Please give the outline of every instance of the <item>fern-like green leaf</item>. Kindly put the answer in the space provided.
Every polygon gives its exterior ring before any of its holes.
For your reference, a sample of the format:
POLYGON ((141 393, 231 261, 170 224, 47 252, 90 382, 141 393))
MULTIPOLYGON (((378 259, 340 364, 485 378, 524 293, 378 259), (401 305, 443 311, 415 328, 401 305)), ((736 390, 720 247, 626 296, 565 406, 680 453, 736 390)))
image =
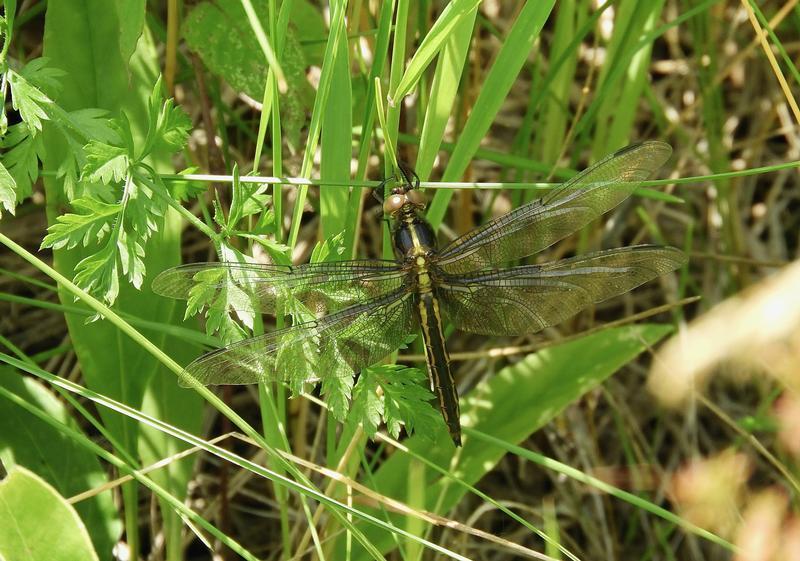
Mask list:
POLYGON ((77 246, 87 246, 91 243, 101 241, 110 230, 113 221, 122 209, 120 204, 111 204, 87 197, 72 201, 72 207, 80 213, 72 213, 59 216, 56 222, 48 228, 48 233, 43 240, 41 247, 57 249, 65 248, 70 249, 77 246))
POLYGON ((136 289, 141 289, 144 277, 146 272, 143 258, 145 254, 143 245, 140 243, 140 239, 134 236, 129 236, 125 229, 121 229, 119 235, 118 249, 122 272, 136 289))
POLYGON ((436 434, 437 424, 441 422, 439 414, 431 404, 433 395, 428 388, 427 375, 418 369, 392 365, 387 365, 378 368, 376 374, 378 382, 384 393, 384 417, 388 432, 396 438, 399 434, 402 423, 405 422, 406 430, 409 434, 416 432, 423 435, 431 435, 436 434))
MULTIPOLYGON (((16 201, 16 191, 17 187, 16 182, 13 177, 2 163, 0 163, 0 206, 13 215, 15 211, 16 201)), ((0 209, 0 217, 2 216, 2 212, 0 209)))
POLYGON ((5 137, 0 140, 0 147, 4 148, 0 159, 16 183, 16 201, 22 201, 32 193, 32 184, 39 176, 39 158, 45 151, 39 135, 34 136, 24 122, 10 126, 5 137))
POLYGON ((42 121, 49 119, 48 114, 44 108, 53 104, 52 100, 40 90, 21 75, 9 70, 7 75, 11 89, 12 101, 12 105, 15 110, 19 111, 21 119, 30 132, 34 134, 42 130, 42 121))
POLYGON ((145 241, 160 228, 167 210, 166 198, 168 195, 165 187, 160 184, 160 179, 156 178, 157 184, 139 174, 135 174, 126 185, 127 195, 126 212, 125 217, 126 221, 125 228, 140 237, 145 241), (154 189, 163 191, 163 197, 156 196, 154 189))
POLYGON ((339 421, 343 421, 347 416, 349 409, 351 396, 354 383, 354 376, 352 370, 342 360, 335 371, 329 372, 322 378, 321 389, 321 393, 324 397, 332 416, 339 421))
POLYGON ((109 304, 115 301, 119 292, 119 280, 117 254, 117 244, 107 243, 104 247, 80 261, 76 266, 75 283, 94 295, 99 297, 109 304))
POLYGON ((86 163, 82 171, 82 179, 105 184, 119 183, 127 176, 130 164, 128 154, 125 148, 110 145, 93 139, 84 148, 86 155, 86 163))
POLYGON ((174 106, 171 99, 164 102, 158 119, 157 128, 157 141, 153 149, 174 152, 182 149, 187 141, 192 125, 191 121, 182 108, 174 106))
POLYGON ((384 415, 384 407, 382 399, 377 393, 378 387, 377 377, 372 374, 372 369, 366 369, 360 374, 353 390, 352 404, 349 418, 353 419, 356 423, 360 423, 365 433, 372 438, 377 431, 384 415))

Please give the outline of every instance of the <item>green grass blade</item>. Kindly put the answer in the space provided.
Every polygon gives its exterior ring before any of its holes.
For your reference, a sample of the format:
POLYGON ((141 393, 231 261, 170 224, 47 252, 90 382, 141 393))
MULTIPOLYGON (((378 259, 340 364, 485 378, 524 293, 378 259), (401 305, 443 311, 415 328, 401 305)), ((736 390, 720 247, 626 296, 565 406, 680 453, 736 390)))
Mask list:
POLYGON ((251 0, 240 0, 247 15, 248 21, 255 35, 269 68, 276 78, 279 91, 286 92, 287 88, 286 80, 283 71, 256 12, 251 0))
MULTIPOLYGON (((356 174, 356 180, 365 180, 371 147, 372 135, 374 128, 376 97, 376 80, 382 76, 387 58, 392 28, 392 16, 394 12, 395 0, 381 2, 373 65, 368 76, 364 115, 362 122, 358 154, 358 166, 356 174)), ((363 189, 359 189, 351 196, 348 211, 348 222, 359 224, 363 205, 363 189)), ((357 228, 347 229, 344 241, 344 247, 349 248, 351 258, 355 258, 357 245, 355 233, 357 228)))
POLYGON ((390 89, 389 96, 390 105, 399 104, 404 96, 411 92, 422 74, 440 50, 459 24, 460 20, 473 13, 479 6, 481 0, 454 0, 448 4, 439 17, 434 23, 409 62, 401 79, 394 88, 390 89))
POLYGON ((455 98, 458 93, 462 73, 471 42, 477 10, 462 18, 448 38, 437 60, 437 64, 432 82, 429 102, 425 112, 415 169, 421 180, 427 180, 442 142, 446 126, 451 114, 455 98))
POLYGON ((652 42, 656 38, 648 34, 655 28, 663 6, 663 0, 647 3, 646 9, 639 2, 627 1, 620 4, 609 49, 608 63, 603 68, 595 101, 576 128, 576 135, 581 134, 593 119, 596 128, 592 153, 595 160, 628 144, 634 119, 649 71, 652 42), (639 40, 644 37, 652 37, 651 41, 644 43, 639 40))
MULTIPOLYGON (((554 4, 554 0, 526 3, 521 10, 484 81, 483 86, 457 143, 443 177, 443 181, 453 181, 460 178, 474 155, 517 76, 520 70, 525 63, 532 47, 554 4)), ((453 192, 440 191, 434 197, 427 213, 428 219, 435 228, 441 223, 453 192)))
POLYGON ((556 19, 550 58, 563 62, 552 76, 547 93, 543 104, 540 118, 543 123, 542 129, 536 131, 536 145, 540 148, 537 152, 541 161, 556 163, 563 149, 567 128, 568 114, 565 108, 565 101, 569 100, 575 77, 575 71, 579 56, 578 45, 571 42, 578 32, 578 7, 575 0, 558 2, 556 19))
MULTIPOLYGON (((347 40, 344 30, 337 32, 338 42, 334 65, 331 78, 331 88, 328 100, 329 110, 324 112, 321 135, 321 162, 320 175, 323 180, 336 180, 347 182, 350 178, 350 163, 352 156, 352 90, 347 40)), ((348 229, 354 230, 354 222, 346 222, 349 195, 347 189, 321 187, 320 192, 320 209, 321 235, 323 239, 327 239, 348 229)), ((340 25, 344 26, 344 21, 340 20, 340 25)))
MULTIPOLYGON (((344 26, 345 6, 337 3, 332 11, 331 27, 325 51, 319 85, 315 99, 300 175, 306 178, 310 176, 314 160, 314 156, 319 142, 323 117, 328 108, 328 102, 334 71, 336 55, 339 48, 339 36, 344 26)), ((306 200, 308 190, 307 186, 301 186, 298 191, 292 215, 292 221, 287 244, 292 248, 296 245, 301 223, 301 218, 306 200)))

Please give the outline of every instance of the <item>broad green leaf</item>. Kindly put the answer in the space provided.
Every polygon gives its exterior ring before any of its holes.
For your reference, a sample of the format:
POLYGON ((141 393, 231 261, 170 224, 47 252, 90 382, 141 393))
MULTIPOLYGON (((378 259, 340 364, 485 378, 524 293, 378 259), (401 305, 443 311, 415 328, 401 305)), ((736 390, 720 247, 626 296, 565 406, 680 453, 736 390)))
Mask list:
MULTIPOLYGON (((327 38, 327 26, 318 5, 307 0, 292 0, 290 19, 291 23, 289 29, 296 29, 295 39, 301 46, 304 57, 312 64, 320 64, 324 55, 325 47, 325 42, 327 38)), ((291 73, 287 69, 283 59, 282 62, 288 78, 291 73)), ((288 39, 291 34, 286 34, 288 39)))
MULTIPOLYGON (((68 497, 102 485, 108 481, 105 469, 93 454, 29 412, 4 398, 0 397, 0 459, 7 468, 17 465, 30 469, 56 488, 60 494, 68 497)), ((111 492, 104 492, 76 503, 75 508, 89 532, 96 550, 103 559, 110 559, 113 546, 120 534, 121 527, 111 492)), ((0 384, 5 389, 44 411, 51 417, 75 429, 78 425, 69 418, 69 414, 61 401, 52 394, 39 382, 4 366, 0 371, 0 384)))
POLYGON ((35 474, 19 465, 10 470, 7 478, 0 482, 0 525, 0 557, 6 561, 99 561, 85 527, 71 505, 51 486, 35 474))
MULTIPOLYGON (((668 325, 637 325, 607 330, 566 343, 544 349, 501 371, 480 384, 461 399, 461 422, 464 427, 471 427, 510 443, 519 444, 556 416, 568 405, 581 397, 672 330, 668 325)), ((404 444, 417 454, 430 460, 470 484, 476 484, 503 457, 504 451, 471 438, 465 431, 464 446, 455 465, 451 465, 454 450, 443 423, 438 423, 435 437, 438 444, 434 447, 419 435, 407 439, 404 444)), ((408 474, 412 457, 398 453, 391 456, 375 474, 373 489, 402 501, 409 495, 408 474)), ((428 489, 426 509, 441 514, 454 507, 468 491, 456 483, 443 480, 435 471, 426 471, 428 489)), ((379 530, 365 527, 365 534, 384 552, 397 545, 392 537, 379 530)), ((400 517, 392 515, 392 521, 402 525, 400 517)), ((354 559, 367 559, 362 551, 354 559)))
MULTIPOLYGON (((182 26, 182 33, 191 49, 195 51, 211 71, 225 79, 234 89, 245 93, 254 99, 261 99, 267 77, 268 66, 249 21, 241 0, 215 0, 198 3, 188 14, 182 26)), ((302 4, 302 8, 294 8, 292 16, 296 13, 304 20, 312 19, 312 15, 316 10, 318 23, 312 30, 306 26, 294 25, 299 40, 305 39, 310 32, 315 39, 324 38, 324 25, 319 11, 300 0, 294 0, 294 4, 302 4)), ((311 101, 307 93, 296 90, 304 80, 305 67, 295 66, 292 76, 285 67, 287 82, 293 95, 305 97, 305 101, 311 101)), ((267 21, 267 2, 263 0, 253 0, 252 5, 260 21, 267 21)), ((294 44, 287 43, 286 48, 292 48, 294 44)), ((319 60, 311 60, 315 64, 319 64, 319 60)))
MULTIPOLYGON (((482 87, 456 145, 441 181, 456 181, 460 179, 479 147, 511 87, 517 78, 554 4, 554 0, 544 0, 537 2, 528 2, 524 4, 483 82, 482 87)), ((426 215, 434 227, 440 226, 452 194, 452 190, 439 190, 434 197, 426 215)))
MULTIPOLYGON (((51 59, 53 65, 67 71, 57 98, 59 105, 67 111, 98 107, 115 114, 128 91, 128 72, 118 46, 121 22, 117 13, 117 5, 100 0, 91 0, 80 4, 57 3, 49 4, 45 18, 43 54, 51 59)), ((99 321, 87 327, 82 318, 67 314, 66 319, 83 375, 89 387, 113 397, 122 398, 127 404, 138 405, 141 389, 123 380, 118 371, 126 361, 115 352, 121 339, 113 328, 99 321), (102 354, 95 351, 100 348, 108 350, 102 354)), ((69 202, 63 176, 54 175, 70 167, 63 163, 74 158, 73 153, 58 131, 47 129, 43 135, 48 153, 42 160, 43 168, 52 173, 44 178, 49 223, 56 222, 57 210, 69 202)), ((108 429, 122 441, 129 451, 134 450, 138 426, 115 413, 100 408, 100 415, 108 429)), ((61 249, 54 251, 54 266, 67 277, 73 275, 77 263, 96 249, 75 248, 71 250, 61 249)), ((63 291, 59 293, 63 302, 73 304, 74 298, 63 291)))
POLYGON ((121 142, 118 132, 114 128, 109 125, 108 111, 95 108, 87 108, 69 112, 67 115, 74 128, 80 130, 89 138, 108 144, 117 144, 121 142))

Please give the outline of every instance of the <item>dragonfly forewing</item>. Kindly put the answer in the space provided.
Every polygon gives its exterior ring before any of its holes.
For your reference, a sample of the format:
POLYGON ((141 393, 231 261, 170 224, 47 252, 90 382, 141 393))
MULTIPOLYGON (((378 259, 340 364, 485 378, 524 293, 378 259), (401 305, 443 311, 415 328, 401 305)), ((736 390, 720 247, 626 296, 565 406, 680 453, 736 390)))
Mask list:
POLYGON ((438 266, 449 274, 459 274, 494 267, 532 255, 569 235, 618 205, 632 194, 635 189, 665 163, 671 154, 670 145, 660 142, 647 142, 623 149, 597 163, 542 198, 525 205, 478 228, 453 241, 439 255, 438 266))
POLYGON ((686 255, 675 247, 635 246, 598 252, 541 265, 516 267, 457 276, 447 276, 438 285, 436 291, 446 315, 455 326, 464 331, 488 335, 520 335, 534 332, 559 323, 591 305, 627 292, 640 285, 681 266, 686 262, 686 255))

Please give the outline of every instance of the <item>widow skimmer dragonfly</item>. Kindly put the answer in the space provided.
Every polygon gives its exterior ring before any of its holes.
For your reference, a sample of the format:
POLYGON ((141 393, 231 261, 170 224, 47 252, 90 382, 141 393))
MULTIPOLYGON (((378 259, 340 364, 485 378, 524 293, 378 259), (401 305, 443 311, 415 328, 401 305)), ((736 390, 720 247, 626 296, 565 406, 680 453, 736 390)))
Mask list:
POLYGON ((205 290, 209 302, 219 301, 227 309, 277 314, 280 303, 291 297, 315 312, 316 319, 235 343, 202 356, 187 366, 184 374, 205 385, 284 381, 296 388, 309 381, 324 380, 328 376, 352 376, 396 351, 418 327, 423 338, 430 383, 454 444, 461 446, 458 396, 451 371, 443 327, 446 320, 465 332, 487 335, 523 335, 561 322, 589 306, 625 292, 685 264, 686 256, 677 248, 642 245, 595 252, 544 264, 501 267, 505 263, 522 259, 545 249, 621 203, 671 156, 670 145, 660 142, 646 142, 621 149, 540 198, 476 228, 437 251, 436 236, 421 212, 424 208, 413 172, 403 170, 402 185, 393 188, 383 207, 391 217, 395 260, 360 260, 314 263, 295 266, 239 263, 202 263, 179 266, 163 272, 153 281, 153 291, 170 298, 189 298, 205 290))

